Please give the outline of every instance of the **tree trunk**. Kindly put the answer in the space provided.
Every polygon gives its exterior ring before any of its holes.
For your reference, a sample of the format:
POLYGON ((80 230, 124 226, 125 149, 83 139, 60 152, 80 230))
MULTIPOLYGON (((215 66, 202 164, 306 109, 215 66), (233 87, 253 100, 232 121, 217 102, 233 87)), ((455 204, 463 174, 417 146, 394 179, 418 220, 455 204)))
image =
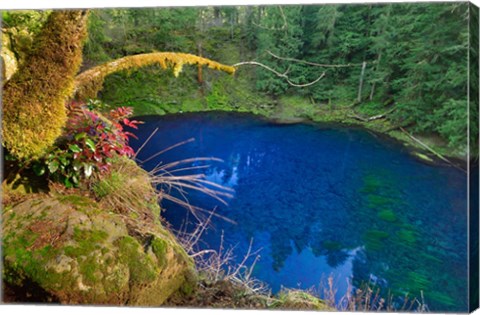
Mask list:
MULTIPOLYGON (((370 102, 371 101, 373 100, 373 96, 375 92, 376 82, 373 82, 369 98, 370 102)), ((382 54, 381 51, 378 55, 377 61, 376 62, 375 71, 378 71, 378 69, 381 59, 382 54)))
MULTIPOLYGON (((202 65, 200 64, 198 64, 197 80, 200 85, 203 85, 203 76, 202 65)), ((202 57, 202 44, 200 41, 197 45, 198 52, 198 56, 201 57, 202 57)))
MULTIPOLYGON (((197 80, 200 88, 200 92, 202 96, 203 96, 205 92, 204 89, 203 70, 203 65, 199 63, 197 66, 198 71, 197 72, 197 80)), ((202 57, 202 52, 203 54, 202 48, 202 44, 200 41, 197 46, 198 50, 198 56, 202 57)))
POLYGON ((67 118, 65 103, 72 95, 74 78, 80 67, 82 59, 82 49, 87 27, 87 10, 58 10, 51 13, 40 32, 34 40, 34 46, 18 70, 4 86, 3 99, 3 112, 2 143, 9 152, 20 159, 40 158, 60 135, 67 118))
POLYGON ((359 86, 358 91, 357 102, 361 102, 362 96, 362 92, 364 77, 366 65, 367 64, 366 61, 363 61, 362 66, 361 73, 359 81, 359 86))

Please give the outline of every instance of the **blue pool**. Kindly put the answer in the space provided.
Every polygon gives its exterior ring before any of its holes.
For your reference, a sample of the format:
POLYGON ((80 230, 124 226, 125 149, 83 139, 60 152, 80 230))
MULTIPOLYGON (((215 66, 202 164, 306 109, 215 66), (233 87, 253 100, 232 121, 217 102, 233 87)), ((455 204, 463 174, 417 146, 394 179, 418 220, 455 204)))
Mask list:
MULTIPOLYGON (((330 125, 304 124, 280 125, 249 114, 210 112, 141 117, 144 123, 135 134, 140 138, 130 143, 136 150, 157 127, 156 133, 138 155, 138 160, 145 160, 161 150, 190 138, 195 140, 168 151, 145 163, 143 167, 148 170, 156 165, 193 157, 217 157, 224 162, 194 161, 178 168, 211 165, 207 168, 181 171, 175 174, 203 171, 209 180, 234 189, 233 197, 228 199, 228 207, 205 195, 186 191, 190 204, 212 210, 234 222, 214 217, 212 227, 202 236, 201 247, 219 249, 222 234, 224 248, 235 246, 234 252, 239 263, 252 241, 254 250, 261 250, 252 275, 268 284, 274 293, 283 287, 311 289, 321 294, 328 277, 333 276, 337 300, 346 293, 349 283, 356 287, 366 283, 381 288, 384 295, 420 297, 423 291, 425 302, 431 311, 467 312, 467 174, 452 167, 427 165, 415 159, 398 143, 362 129, 330 125)), ((164 216, 174 229, 184 226, 187 217, 193 222, 185 209, 164 200, 164 216)))

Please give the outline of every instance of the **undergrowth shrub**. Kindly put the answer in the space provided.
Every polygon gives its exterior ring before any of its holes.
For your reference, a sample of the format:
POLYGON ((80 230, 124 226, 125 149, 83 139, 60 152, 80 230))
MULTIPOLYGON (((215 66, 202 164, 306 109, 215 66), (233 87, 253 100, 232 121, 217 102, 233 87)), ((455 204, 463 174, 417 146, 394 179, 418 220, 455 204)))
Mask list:
POLYGON ((134 155, 134 151, 128 144, 129 137, 134 135, 124 130, 123 126, 137 128, 138 121, 127 119, 132 113, 131 108, 120 107, 110 111, 104 115, 88 108, 85 104, 73 102, 67 106, 70 114, 63 135, 59 138, 55 147, 40 160, 32 166, 38 176, 46 174, 53 180, 63 183, 67 188, 78 186, 81 179, 88 178, 95 172, 104 172, 109 169, 112 159, 119 156, 130 157, 134 155))

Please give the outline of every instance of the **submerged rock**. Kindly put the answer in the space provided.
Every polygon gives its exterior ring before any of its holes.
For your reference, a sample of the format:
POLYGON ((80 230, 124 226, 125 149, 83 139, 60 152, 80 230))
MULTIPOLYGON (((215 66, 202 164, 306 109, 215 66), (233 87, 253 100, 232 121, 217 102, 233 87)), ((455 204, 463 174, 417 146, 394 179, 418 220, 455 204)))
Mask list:
MULTIPOLYGON (((170 233, 158 223, 138 222, 124 216, 98 208, 98 204, 89 198, 75 195, 52 197, 46 196, 36 200, 26 200, 4 211, 3 216, 3 238, 4 282, 7 287, 27 291, 38 287, 45 291, 45 300, 37 296, 38 302, 57 301, 63 304, 102 304, 156 306, 161 305, 172 293, 192 286, 195 276, 194 266, 192 261, 170 233)), ((36 296, 27 292, 26 296, 36 296)))

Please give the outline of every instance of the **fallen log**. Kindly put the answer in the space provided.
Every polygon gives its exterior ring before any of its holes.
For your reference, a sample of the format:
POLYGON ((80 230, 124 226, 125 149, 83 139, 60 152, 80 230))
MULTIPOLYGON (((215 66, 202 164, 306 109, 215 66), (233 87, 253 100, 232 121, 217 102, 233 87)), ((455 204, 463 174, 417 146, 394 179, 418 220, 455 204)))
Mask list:
POLYGON ((396 109, 394 108, 393 108, 388 111, 382 114, 375 115, 370 117, 363 117, 355 113, 347 116, 351 118, 352 118, 365 122, 369 122, 375 120, 382 119, 386 118, 387 115, 391 113, 396 109))
POLYGON ((406 134, 409 138, 413 140, 432 153, 436 156, 443 161, 456 168, 463 171, 463 172, 467 173, 468 172, 464 169, 455 164, 433 149, 409 133, 402 127, 400 127, 400 130, 406 134))

